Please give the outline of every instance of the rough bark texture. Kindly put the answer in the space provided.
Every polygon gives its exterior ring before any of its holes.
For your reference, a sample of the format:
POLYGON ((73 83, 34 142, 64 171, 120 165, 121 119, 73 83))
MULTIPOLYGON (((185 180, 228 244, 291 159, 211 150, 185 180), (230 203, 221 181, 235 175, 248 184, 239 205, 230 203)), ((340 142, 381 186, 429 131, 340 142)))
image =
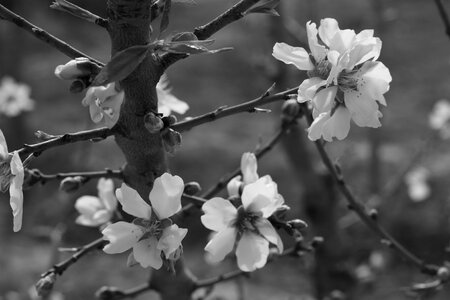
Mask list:
MULTIPOLYGON (((138 66, 136 70, 120 83, 125 92, 125 100, 121 108, 120 118, 116 126, 120 131, 115 136, 116 142, 123 152, 127 162, 125 169, 125 182, 138 191, 142 198, 148 201, 148 196, 155 177, 159 176, 167 170, 166 155, 160 134, 150 134, 144 127, 144 115, 151 111, 157 111, 157 102, 156 85, 163 70, 159 63, 157 57, 150 52, 146 59, 138 66)), ((150 42, 151 31, 150 27, 151 19, 150 12, 151 0, 108 0, 109 32, 112 44, 112 55, 119 51, 135 45, 144 45, 150 42)), ((179 300, 190 299, 190 295, 193 289, 193 279, 180 260, 175 267, 176 275, 170 273, 164 269, 153 272, 150 279, 150 286, 161 294, 162 300, 179 300)))

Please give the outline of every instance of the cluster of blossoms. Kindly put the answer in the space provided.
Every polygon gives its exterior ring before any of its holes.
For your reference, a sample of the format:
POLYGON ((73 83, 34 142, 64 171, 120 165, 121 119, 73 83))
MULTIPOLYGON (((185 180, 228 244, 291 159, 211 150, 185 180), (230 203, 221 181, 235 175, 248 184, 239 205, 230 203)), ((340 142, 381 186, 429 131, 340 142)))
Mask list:
POLYGON ((14 78, 8 77, 4 77, 0 83, 0 113, 8 117, 16 117, 21 113, 25 111, 31 111, 34 107, 34 101, 30 97, 30 90, 29 86, 15 82, 14 78))
POLYGON ((24 168, 18 152, 16 150, 11 154, 9 153, 5 138, 2 131, 0 129, 0 187, 2 192, 6 192, 9 188, 10 200, 10 204, 13 216, 13 229, 15 233, 20 230, 22 226, 23 210, 23 193, 22 189, 24 180, 24 168))
MULTIPOLYGON (((132 248, 132 252, 129 257, 128 264, 131 265, 138 263, 144 268, 151 267, 155 269, 161 268, 164 260, 170 263, 177 260, 180 256, 182 252, 182 247, 181 243, 187 233, 187 229, 180 228, 169 219, 181 209, 181 198, 184 188, 183 180, 179 177, 165 173, 154 181, 154 185, 149 195, 151 206, 146 203, 135 190, 129 187, 125 184, 122 184, 121 188, 116 190, 116 196, 124 211, 129 214, 136 217, 132 223, 121 221, 108 225, 102 232, 104 239, 110 242, 102 249, 109 254, 122 253, 132 248)), ((111 197, 107 187, 106 192, 103 197, 111 197)), ((110 209, 105 207, 106 210, 110 209)))
POLYGON ((250 272, 265 266, 268 257, 270 244, 276 246, 278 253, 283 252, 283 244, 280 237, 268 219, 272 215, 277 211, 285 208, 283 197, 278 193, 277 185, 268 175, 258 178, 256 157, 251 153, 245 153, 241 160, 241 167, 242 175, 233 179, 227 186, 230 196, 235 197, 240 195, 242 205, 237 208, 228 200, 218 197, 208 200, 202 207, 204 214, 201 218, 203 225, 216 233, 205 247, 211 261, 216 262, 223 260, 235 248, 238 266, 242 271, 250 272))
POLYGON ((314 121, 308 129, 308 135, 311 140, 316 140, 322 137, 327 141, 331 141, 335 137, 341 141, 348 135, 351 119, 360 127, 371 127, 376 128, 381 126, 379 119, 382 115, 377 104, 386 105, 384 95, 389 89, 389 85, 392 79, 389 71, 384 64, 375 60, 380 56, 381 40, 373 36, 373 30, 364 30, 357 34, 351 29, 340 29, 336 20, 331 18, 322 19, 318 28, 315 23, 308 22, 306 26, 310 53, 302 47, 293 47, 284 43, 275 43, 273 50, 273 56, 286 64, 292 64, 301 70, 306 70, 309 78, 302 82, 298 91, 298 100, 301 104, 308 101, 312 104, 314 121))
MULTIPOLYGON (((107 127, 112 128, 117 122, 119 118, 121 106, 124 100, 124 92, 117 83, 112 82, 104 86, 97 86, 88 88, 85 96, 82 101, 82 106, 89 107, 90 117, 94 123, 98 123, 103 122, 107 127)), ((164 115, 168 115, 173 111, 179 114, 183 114, 190 108, 187 104, 174 96, 171 92, 167 76, 163 75, 158 83, 156 87, 157 91, 159 112, 164 115)), ((82 78, 90 77, 92 71, 91 64, 87 58, 78 58, 69 62, 64 65, 57 66, 55 70, 55 75, 59 78, 65 80, 76 80, 82 78)))

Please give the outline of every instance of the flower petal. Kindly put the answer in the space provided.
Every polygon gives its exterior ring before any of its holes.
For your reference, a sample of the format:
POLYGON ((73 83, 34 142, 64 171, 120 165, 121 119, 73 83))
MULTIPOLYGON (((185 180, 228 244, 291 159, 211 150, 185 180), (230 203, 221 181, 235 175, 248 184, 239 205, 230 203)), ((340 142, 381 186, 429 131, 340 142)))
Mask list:
POLYGON ((13 231, 16 232, 20 230, 22 226, 23 210, 23 190, 22 192, 24 177, 24 170, 22 162, 19 155, 17 151, 14 151, 10 164, 11 168, 11 172, 14 176, 11 182, 9 190, 10 196, 10 205, 12 209, 13 219, 13 231))
POLYGON ((244 187, 243 192, 241 197, 243 206, 245 210, 251 212, 262 213, 262 216, 266 218, 273 214, 280 205, 280 198, 277 189, 277 184, 273 181, 269 175, 265 175, 267 176, 262 177, 255 182, 244 187))
POLYGON ((256 226, 260 234, 271 243, 277 246, 278 252, 278 253, 282 253, 284 248, 283 243, 279 235, 275 229, 272 225, 268 220, 264 218, 260 218, 256 226))
POLYGON ((186 235, 188 230, 184 228, 180 228, 175 224, 164 229, 162 235, 159 240, 157 246, 158 249, 163 251, 167 259, 168 259, 170 255, 178 249, 181 245, 182 241, 186 235))
POLYGON ((314 108, 313 115, 315 117, 324 112, 329 112, 332 108, 335 102, 335 98, 338 90, 338 86, 330 86, 332 87, 325 88, 321 90, 316 94, 312 100, 313 108, 314 108))
POLYGON ((264 238, 260 236, 253 233, 248 232, 244 232, 237 246, 236 253, 238 266, 242 271, 246 272, 250 272, 262 267, 266 264, 269 253, 269 242, 264 238))
POLYGON ((273 56, 277 59, 287 64, 291 64, 295 65, 298 69, 303 70, 313 70, 314 66, 310 59, 307 51, 303 48, 297 47, 293 47, 285 43, 276 43, 273 48, 273 56))
POLYGON ((325 18, 321 20, 320 25, 318 29, 319 35, 323 43, 329 47, 331 42, 331 41, 336 33, 340 30, 338 24, 338 23, 335 19, 331 18, 325 18))
POLYGON ((228 194, 230 197, 235 196, 239 196, 240 193, 239 192, 240 189, 243 184, 242 179, 241 181, 242 175, 241 177, 240 175, 233 178, 228 182, 227 187, 228 194))
POLYGON ((152 210, 149 204, 146 203, 140 196, 137 191, 133 189, 124 183, 123 182, 121 188, 116 190, 116 196, 118 200, 121 204, 124 211, 129 214, 137 217, 149 220, 151 216, 151 212, 152 210))
POLYGON ((133 255, 136 261, 140 263, 143 268, 151 267, 155 269, 160 269, 163 263, 161 256, 161 251, 157 247, 158 240, 154 237, 149 237, 151 238, 144 239, 140 241, 133 246, 133 255))
POLYGON ((100 178, 97 185, 98 193, 99 197, 103 204, 108 210, 113 211, 117 208, 117 198, 115 197, 114 190, 114 182, 112 179, 100 178))
POLYGON ((313 77, 303 81, 300 85, 298 91, 298 102, 302 103, 308 101, 312 100, 316 93, 318 89, 326 84, 326 81, 318 77, 313 77))
POLYGON ((334 50, 340 53, 341 54, 343 54, 351 49, 354 42, 356 38, 356 35, 354 30, 346 29, 344 30, 340 30, 336 32, 331 41, 329 47, 330 45, 330 50, 334 50))
POLYGON ((6 142, 6 140, 2 131, 0 129, 0 159, 2 160, 6 160, 8 157, 9 156, 8 149, 6 142))
POLYGON ((259 177, 257 171, 257 161, 256 157, 253 153, 247 152, 242 155, 241 162, 241 171, 243 176, 243 180, 244 184, 247 184, 255 182, 259 177))
POLYGON ((178 212, 181 208, 181 196, 183 192, 184 188, 184 183, 181 177, 177 176, 173 176, 168 173, 164 173, 159 177, 155 179, 154 184, 149 196, 151 204, 155 212, 159 219, 167 218, 173 215, 178 212))
POLYGON ((105 118, 105 124, 108 128, 112 128, 117 122, 120 116, 120 111, 121 105, 124 99, 124 91, 121 91, 121 92, 110 97, 105 100, 104 102, 100 104, 101 108, 103 111, 103 115, 105 118))
POLYGON ((121 253, 133 247, 137 243, 144 233, 141 227, 133 224, 122 221, 120 221, 113 224, 108 225, 102 232, 104 240, 108 240, 110 242, 103 249, 104 252, 110 254, 121 253))
POLYGON ((316 62, 320 62, 322 60, 326 57, 327 50, 324 46, 319 44, 317 36, 318 32, 317 27, 316 29, 316 24, 310 21, 306 23, 307 34, 309 47, 313 56, 316 61, 316 62))
POLYGON ((210 253, 209 259, 213 262, 218 262, 224 259, 226 255, 232 251, 234 247, 235 242, 237 233, 236 228, 232 227, 228 227, 214 235, 213 237, 206 246, 204 250, 210 253))
POLYGON ((99 123, 103 118, 103 110, 99 107, 95 101, 89 105, 89 109, 91 120, 95 123, 99 123))
POLYGON ((344 98, 346 106, 350 112, 353 120, 358 126, 363 127, 368 127, 377 128, 381 126, 379 119, 381 115, 378 109, 378 105, 376 101, 369 96, 362 94, 357 91, 349 91, 344 93, 344 98))
POLYGON ((326 121, 329 120, 330 116, 330 112, 325 112, 318 115, 308 129, 308 137, 311 141, 315 141, 321 138, 322 137, 323 127, 326 121))
POLYGON ((203 204, 202 209, 205 214, 201 217, 201 221, 205 227, 211 230, 216 231, 221 231, 230 226, 230 224, 237 216, 237 209, 232 205, 230 201, 223 199, 219 197, 216 197, 209 200, 203 204))
POLYGON ((341 140, 347 137, 350 127, 351 114, 350 114, 349 110, 342 106, 338 106, 335 111, 333 115, 327 120, 323 126, 323 130, 322 132, 323 136, 326 141, 332 141, 332 138, 335 137, 339 140, 341 140))
POLYGON ((382 63, 377 61, 375 62, 369 61, 364 63, 361 68, 357 74, 362 80, 358 80, 358 83, 362 82, 364 84, 359 84, 358 88, 363 94, 367 94, 373 99, 378 100, 381 104, 386 105, 383 95, 389 90, 392 79, 391 75, 388 68, 382 63))
POLYGON ((168 81, 167 76, 162 76, 156 87, 158 99, 158 111, 164 115, 169 115, 173 111, 179 114, 184 114, 189 108, 188 104, 174 96, 170 91, 169 85, 168 81))
POLYGON ((76 210, 82 215, 84 215, 88 217, 92 217, 95 213, 97 211, 104 208, 104 206, 100 199, 98 197, 86 195, 81 197, 76 200, 75 205, 76 210))

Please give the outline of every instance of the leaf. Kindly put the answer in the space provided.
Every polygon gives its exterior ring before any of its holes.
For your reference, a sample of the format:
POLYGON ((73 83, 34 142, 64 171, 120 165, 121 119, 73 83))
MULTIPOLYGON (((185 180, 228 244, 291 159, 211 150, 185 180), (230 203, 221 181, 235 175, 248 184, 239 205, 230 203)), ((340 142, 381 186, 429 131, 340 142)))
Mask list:
POLYGON ((171 0, 163 0, 165 1, 163 10, 163 14, 161 18, 160 27, 160 35, 166 30, 169 24, 169 16, 171 8, 171 0))
POLYGON ((113 58, 104 66, 98 74, 93 81, 92 86, 96 86, 103 85, 113 82, 119 81, 125 78, 135 70, 140 63, 144 60, 147 55, 149 49, 149 45, 139 45, 130 47, 115 54, 113 58))
POLYGON ((223 48, 214 50, 210 50, 204 46, 203 42, 211 42, 209 41, 188 41, 184 42, 165 42, 162 46, 162 50, 172 53, 183 54, 204 54, 202 53, 212 54, 231 50, 234 48, 223 48))
POLYGON ((247 11, 246 10, 246 14, 253 13, 261 13, 270 15, 275 16, 279 16, 279 13, 274 9, 279 5, 280 1, 281 0, 269 0, 269 1, 256 5, 247 11))
POLYGON ((190 32, 180 32, 182 33, 178 33, 173 36, 172 35, 171 41, 194 41, 198 40, 197 36, 194 33, 190 32))

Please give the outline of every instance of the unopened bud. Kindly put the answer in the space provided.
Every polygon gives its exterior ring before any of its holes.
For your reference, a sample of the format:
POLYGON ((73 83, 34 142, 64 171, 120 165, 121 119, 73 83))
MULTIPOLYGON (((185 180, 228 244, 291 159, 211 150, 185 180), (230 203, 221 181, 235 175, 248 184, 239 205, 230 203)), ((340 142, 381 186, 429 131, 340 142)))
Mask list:
POLYGON ((151 134, 155 134, 159 132, 160 132, 160 130, 164 128, 164 123, 162 119, 154 113, 152 112, 150 112, 146 114, 144 118, 144 123, 145 127, 151 134))
POLYGON ((300 110, 300 106, 296 99, 289 99, 283 103, 282 110, 282 118, 287 121, 291 121, 299 117, 300 110))
POLYGON ((378 211, 375 209, 371 209, 369 213, 369 217, 370 216, 372 220, 377 220, 378 216, 378 211))
POLYGON ((68 62, 64 65, 60 65, 56 67, 55 71, 55 75, 59 78, 63 80, 74 80, 80 77, 88 76, 92 73, 88 65, 94 64, 84 57, 80 57, 75 59, 68 62))
POLYGON ((74 81, 73 81, 70 86, 69 89, 70 92, 75 94, 77 93, 81 93, 87 86, 85 82, 82 80, 78 79, 74 81))
POLYGON ((317 237, 314 237, 311 243, 311 246, 314 248, 316 248, 323 244, 324 240, 324 238, 319 236, 315 236, 317 237))
POLYGON ((52 292, 53 287, 56 280, 56 276, 53 272, 41 278, 35 285, 35 286, 38 296, 45 298, 52 292))
POLYGON ((162 139, 163 137, 164 147, 167 153, 173 154, 178 146, 181 145, 182 137, 180 133, 171 129, 170 129, 165 133, 163 134, 162 139))
POLYGON ((52 135, 49 134, 39 130, 34 133, 34 135, 40 140, 45 141, 50 140, 56 138, 56 136, 52 135))
POLYGON ((185 184, 184 189, 184 193, 190 195, 195 195, 201 191, 201 187, 199 183, 197 182, 189 182, 185 184))
POLYGON ((290 227, 297 229, 304 229, 308 227, 307 223, 299 219, 295 219, 287 222, 290 227))
POLYGON ((449 279, 450 273, 448 268, 446 267, 440 267, 437 272, 437 276, 443 281, 447 281, 449 279))
POLYGON ((116 298, 117 297, 122 297, 125 295, 124 292, 119 289, 115 287, 111 287, 103 286, 95 293, 96 297, 101 300, 112 300, 116 298))
POLYGON ((68 177, 62 180, 60 184, 60 190, 61 190, 68 193, 73 192, 79 189, 84 183, 86 179, 82 176, 77 176, 73 177, 68 177))

